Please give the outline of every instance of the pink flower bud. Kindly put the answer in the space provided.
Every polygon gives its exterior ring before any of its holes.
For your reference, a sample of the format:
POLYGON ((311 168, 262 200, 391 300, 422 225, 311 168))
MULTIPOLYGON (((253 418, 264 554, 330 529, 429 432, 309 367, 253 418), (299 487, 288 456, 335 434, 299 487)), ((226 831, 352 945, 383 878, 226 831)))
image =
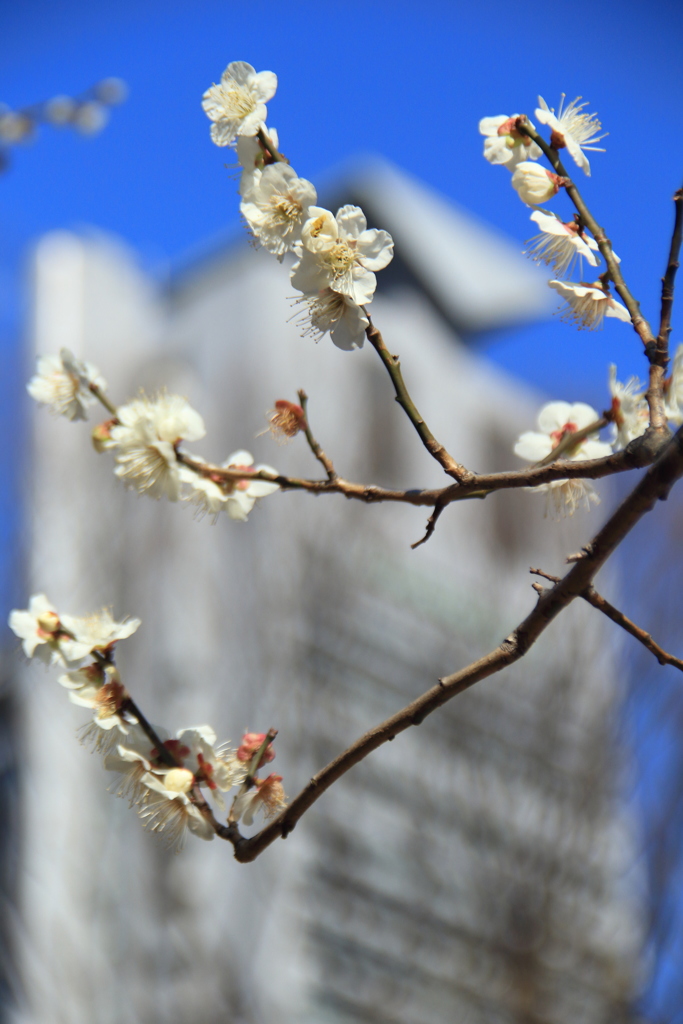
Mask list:
MULTIPOLYGON (((243 762, 248 762, 257 752, 262 745, 266 738, 266 733, 245 733, 242 738, 241 744, 236 753, 237 759, 243 762)), ((261 758, 257 767, 260 768, 267 763, 274 759, 275 753, 270 743, 265 750, 261 758)))

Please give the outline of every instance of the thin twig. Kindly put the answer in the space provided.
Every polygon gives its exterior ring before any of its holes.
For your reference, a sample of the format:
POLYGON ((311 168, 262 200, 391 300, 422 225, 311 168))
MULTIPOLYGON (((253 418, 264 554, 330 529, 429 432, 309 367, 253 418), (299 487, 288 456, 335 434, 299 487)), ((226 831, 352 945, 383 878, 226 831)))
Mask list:
POLYGON ((671 665, 683 672, 683 660, 669 654, 660 647, 647 632, 634 623, 590 586, 581 596, 590 604, 604 614, 645 646, 657 659, 661 665, 671 665))
POLYGON ((411 399, 402 376, 399 357, 390 353, 379 330, 373 323, 366 310, 366 315, 370 322, 366 330, 366 336, 379 355, 392 380, 394 387, 396 400, 404 410, 427 450, 449 475, 459 482, 467 482, 472 478, 472 474, 463 466, 456 462, 443 446, 437 441, 411 399))
MULTIPOLYGON (((591 584, 580 596, 633 636, 653 654, 661 665, 671 665, 683 671, 683 660, 669 654, 655 642, 650 634, 638 626, 601 595, 600 595, 591 584)), ((531 568, 530 572, 555 583, 559 582, 559 578, 536 568, 531 568)))
POLYGON ((429 540, 433 533, 437 522, 440 516, 447 504, 446 502, 437 500, 433 511, 428 520, 424 536, 419 540, 411 544, 411 549, 414 550, 429 540))
POLYGON ((183 767, 178 760, 157 734, 156 731, 141 711, 136 702, 128 694, 119 710, 123 713, 129 713, 137 719, 140 726, 152 744, 156 755, 160 761, 172 768, 183 767))
POLYGON ((676 273, 679 267, 679 258, 681 246, 683 239, 683 189, 679 189, 673 196, 673 201, 675 205, 675 215, 674 226, 666 272, 662 280, 660 326, 657 342, 658 354, 663 361, 668 361, 668 342, 671 329, 671 319, 674 297, 674 289, 676 273))
POLYGON ((333 482, 337 480, 338 476, 336 472, 332 461, 326 454, 311 432, 308 416, 308 397, 304 389, 299 389, 298 394, 299 400, 304 413, 304 420, 305 426, 304 431, 306 439, 313 454, 323 466, 327 474, 329 481, 333 482))
POLYGON ((111 402, 100 388, 99 386, 91 382, 88 386, 90 390, 105 408, 115 417, 117 417, 118 411, 116 407, 111 402))
POLYGON ((462 669, 439 680, 435 686, 391 717, 367 732, 313 777, 282 813, 256 835, 248 839, 228 829, 220 833, 233 844, 236 859, 241 862, 251 862, 278 838, 285 838, 293 829, 299 820, 325 790, 374 750, 410 727, 421 723, 427 715, 479 681, 494 674, 523 657, 549 624, 577 597, 587 590, 597 572, 636 524, 653 508, 657 501, 665 499, 674 483, 683 475, 683 427, 667 444, 661 455, 586 548, 586 556, 576 563, 561 580, 541 594, 533 610, 493 651, 462 669))

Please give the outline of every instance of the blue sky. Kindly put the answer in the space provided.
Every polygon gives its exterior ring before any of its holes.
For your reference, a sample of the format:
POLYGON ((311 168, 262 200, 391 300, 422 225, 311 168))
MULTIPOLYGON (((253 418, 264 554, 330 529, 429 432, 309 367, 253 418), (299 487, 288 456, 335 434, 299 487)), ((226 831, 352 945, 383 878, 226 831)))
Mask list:
MULTIPOLYGON (((527 211, 511 190, 508 172, 485 164, 476 122, 484 115, 533 111, 539 92, 554 106, 562 93, 587 99, 607 130, 606 153, 593 155, 593 177, 575 176, 599 222, 604 225, 623 261, 624 274, 646 315, 655 321, 673 214, 670 197, 683 180, 683 3, 618 0, 553 5, 546 0, 443 2, 296 0, 250 4, 224 0, 88 0, 0 2, 0 99, 14 107, 62 93, 78 93, 103 76, 125 78, 131 94, 102 135, 92 140, 45 129, 35 144, 15 150, 12 168, 0 179, 0 346, 7 368, 0 384, 0 400, 12 419, 20 415, 25 371, 21 364, 22 272, 32 240, 51 228, 94 225, 121 236, 137 249, 145 266, 159 270, 218 232, 239 226, 234 183, 223 168, 227 156, 211 144, 200 96, 232 59, 277 72, 280 88, 268 108, 284 149, 299 173, 314 181, 353 154, 380 153, 522 242, 532 234, 527 211)), ((629 327, 612 320, 600 333, 578 332, 554 321, 483 339, 488 357, 557 398, 605 403, 606 364, 615 361, 623 375, 646 372, 638 340, 629 327)), ((3 550, 11 550, 15 494, 6 488, 0 509, 3 550)), ((674 343, 683 340, 680 317, 674 317, 674 343)), ((570 212, 566 197, 559 196, 554 208, 570 212)))

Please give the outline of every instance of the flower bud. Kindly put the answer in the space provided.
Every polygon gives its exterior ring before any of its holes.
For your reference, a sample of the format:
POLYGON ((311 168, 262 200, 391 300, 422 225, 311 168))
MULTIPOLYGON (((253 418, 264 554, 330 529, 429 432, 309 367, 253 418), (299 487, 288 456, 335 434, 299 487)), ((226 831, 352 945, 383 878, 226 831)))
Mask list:
MULTIPOLYGON (((237 759, 243 762, 248 762, 257 752, 262 745, 266 738, 266 733, 244 733, 241 743, 236 753, 237 759)), ((268 744, 259 762, 258 768, 262 768, 264 764, 273 760, 275 756, 272 744, 268 744)))
POLYGON ((523 161, 517 165, 512 175, 512 184, 523 201, 532 207, 546 201, 556 194, 564 180, 557 175, 530 161, 523 161))
POLYGON ((168 791, 176 793, 186 793, 191 789, 194 782, 194 775, 189 769, 183 768, 172 768, 164 776, 164 786, 168 791))
POLYGON ((39 629, 43 631, 46 634, 56 634, 60 628, 60 620, 58 615, 54 611, 48 610, 37 616, 37 622, 39 629))
POLYGON ((111 437, 111 428, 119 422, 117 419, 110 419, 99 424, 94 427, 91 433, 91 438, 93 446, 98 453, 100 453, 114 446, 115 444, 111 437))

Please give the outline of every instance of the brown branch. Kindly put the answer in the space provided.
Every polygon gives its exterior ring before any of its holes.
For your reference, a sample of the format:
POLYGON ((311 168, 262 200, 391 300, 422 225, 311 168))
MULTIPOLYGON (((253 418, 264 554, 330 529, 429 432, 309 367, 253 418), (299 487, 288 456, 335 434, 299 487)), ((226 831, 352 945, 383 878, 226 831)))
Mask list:
POLYGON ((323 466, 328 476, 328 480, 332 482, 336 481, 338 477, 332 461, 326 454, 312 434, 309 423, 307 406, 308 404, 308 397, 304 389, 299 389, 298 394, 299 400, 304 413, 304 431, 306 439, 313 454, 323 466))
MULTIPOLYGON (((654 654, 661 665, 671 665, 683 671, 683 661, 670 654, 660 647, 647 632, 633 622, 600 594, 599 594, 591 584, 580 596, 635 638, 654 654)), ((554 583, 559 582, 559 577, 549 574, 538 568, 530 568, 530 572, 554 583)), ((573 561, 577 560, 575 556, 571 556, 573 561)), ((537 585, 533 585, 535 589, 537 585)))
POLYGON ((683 427, 667 444, 661 455, 586 548, 584 555, 557 583, 541 594, 533 610, 497 648, 464 668, 439 680, 435 686, 391 717, 367 732, 313 777, 282 813, 252 838, 242 837, 236 830, 224 829, 222 835, 233 844, 236 859, 241 862, 251 862, 277 839, 288 835, 308 808, 338 779, 377 748, 412 726, 420 724, 426 716, 471 686, 522 658, 550 623, 576 598, 589 588, 595 575, 625 537, 658 500, 664 500, 675 482, 683 475, 683 427))
POLYGON ((668 359, 668 343, 671 330, 671 319, 674 297, 674 289, 676 273, 679 266, 679 258, 681 246, 683 239, 683 189, 679 189, 673 196, 673 201, 675 205, 675 219, 667 267, 662 283, 661 308, 659 333, 657 339, 657 348, 660 365, 666 366, 668 359))
POLYGON ((468 482, 474 476, 463 466, 456 462, 443 446, 436 440, 416 407, 409 394, 402 376, 399 357, 390 353, 378 328, 373 323, 366 309, 365 313, 370 322, 365 332, 368 339, 377 352, 388 372, 394 386, 396 400, 404 410, 430 455, 440 464, 447 474, 460 482, 468 482))
POLYGON ((128 712, 137 719, 140 726, 143 731, 152 744, 158 759, 171 768, 183 767, 180 763, 157 734, 156 731, 141 711, 135 701, 128 695, 121 705, 120 711, 124 713, 128 712))
POLYGON ((249 479, 264 480, 278 484, 284 490, 304 490, 315 494, 336 493, 370 504, 387 501, 422 506, 448 505, 459 500, 482 498, 493 491, 535 486, 560 480, 575 479, 598 479, 650 465, 669 440, 658 438, 654 442, 644 437, 639 438, 624 450, 600 459, 575 461, 561 460, 546 465, 540 464, 524 469, 488 474, 470 474, 467 482, 452 484, 440 489, 421 489, 395 490, 349 481, 339 477, 332 481, 290 477, 266 470, 249 472, 244 470, 228 469, 198 460, 181 451, 177 452, 178 460, 199 474, 220 483, 249 479))

